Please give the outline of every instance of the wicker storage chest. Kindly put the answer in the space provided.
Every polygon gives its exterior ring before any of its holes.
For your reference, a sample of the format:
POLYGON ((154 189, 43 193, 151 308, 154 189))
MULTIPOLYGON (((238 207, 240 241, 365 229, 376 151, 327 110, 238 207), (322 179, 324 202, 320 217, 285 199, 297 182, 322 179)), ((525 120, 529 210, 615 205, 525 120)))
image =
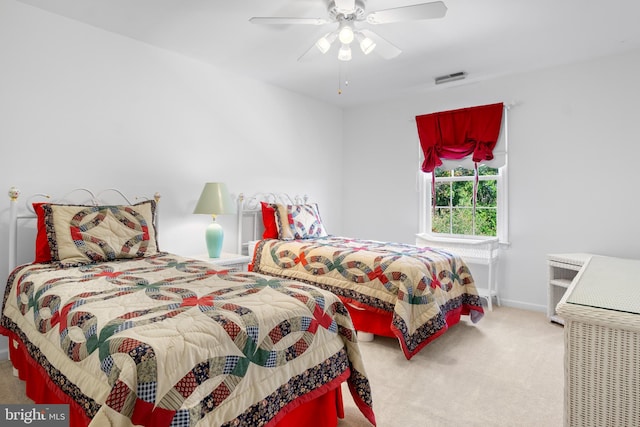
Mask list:
POLYGON ((565 426, 592 426, 596 427, 640 426, 640 260, 635 260, 598 256, 593 256, 579 273, 557 307, 557 311, 565 320, 565 426))

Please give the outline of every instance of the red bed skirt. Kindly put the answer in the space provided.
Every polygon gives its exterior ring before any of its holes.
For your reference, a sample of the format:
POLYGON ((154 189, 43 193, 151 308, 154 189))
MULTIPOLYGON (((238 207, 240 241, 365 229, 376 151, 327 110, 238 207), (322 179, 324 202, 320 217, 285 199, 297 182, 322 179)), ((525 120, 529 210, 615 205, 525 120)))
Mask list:
MULTIPOLYGON (((363 308, 355 302, 342 299, 352 319, 354 327, 357 331, 370 333, 375 335, 389 337, 393 338, 402 336, 399 331, 394 331, 392 322, 393 318, 393 313, 379 310, 363 308)), ((445 320, 447 327, 442 329, 424 341, 416 348, 411 351, 406 347, 400 338, 399 341, 402 349, 407 359, 410 359, 429 343, 444 333, 450 327, 460 322, 461 315, 466 315, 470 313, 470 308, 467 306, 462 306, 445 313, 445 320)))
MULTIPOLYGON (((355 329, 358 331, 371 333, 378 336, 397 337, 391 328, 393 317, 393 313, 380 310, 372 310, 357 306, 351 301, 342 299, 350 314, 355 329)), ((444 316, 448 327, 452 326, 459 323, 461 316, 470 312, 469 307, 460 307, 450 311, 444 316)))
MULTIPOLYGON (((48 377, 43 367, 31 358, 21 341, 10 331, 2 330, 3 334, 8 336, 10 357, 12 363, 19 373, 19 378, 25 382, 27 396, 37 404, 47 403, 52 404, 68 404, 70 415, 70 427, 86 427, 91 420, 75 401, 57 387, 48 377)), ((328 384, 327 388, 334 387, 307 401, 298 405, 293 402, 295 408, 277 418, 275 424, 269 424, 270 427, 297 427, 301 426, 320 427, 336 427, 338 423, 338 418, 344 418, 343 402, 340 383, 347 379, 343 377, 334 383, 328 384)))
POLYGON ((375 335, 395 338, 396 336, 391 330, 391 326, 393 318, 393 312, 373 311, 363 308, 357 307, 348 301, 343 301, 352 319, 354 327, 357 331, 371 333, 375 335))

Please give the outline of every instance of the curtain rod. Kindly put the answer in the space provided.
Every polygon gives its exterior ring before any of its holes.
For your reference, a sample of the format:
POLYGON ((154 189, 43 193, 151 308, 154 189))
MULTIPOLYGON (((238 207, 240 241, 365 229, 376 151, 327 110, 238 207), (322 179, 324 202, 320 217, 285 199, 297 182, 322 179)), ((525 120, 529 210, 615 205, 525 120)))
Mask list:
MULTIPOLYGON (((521 105, 521 103, 517 101, 510 101, 512 102, 508 103, 503 102, 503 106, 508 110, 509 110, 514 107, 521 105)), ((412 122, 415 122, 416 116, 411 116, 408 120, 412 122)), ((474 108, 472 107, 459 107, 462 108, 474 108)), ((431 113, 427 113, 425 114, 429 114, 431 113)))

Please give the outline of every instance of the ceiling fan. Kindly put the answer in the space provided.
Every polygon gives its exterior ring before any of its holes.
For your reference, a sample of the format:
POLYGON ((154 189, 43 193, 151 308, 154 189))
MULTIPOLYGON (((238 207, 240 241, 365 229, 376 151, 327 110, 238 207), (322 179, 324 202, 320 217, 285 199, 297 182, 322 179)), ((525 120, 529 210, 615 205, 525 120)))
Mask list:
POLYGON ((298 58, 299 60, 306 56, 314 47, 324 54, 329 51, 332 46, 337 40, 340 44, 338 59, 344 61, 348 61, 352 59, 351 43, 356 39, 362 52, 368 54, 374 51, 384 58, 389 59, 396 57, 401 53, 400 49, 374 32, 364 28, 357 28, 356 24, 362 22, 374 25, 393 23, 414 20, 420 20, 441 18, 445 16, 447 8, 442 1, 437 1, 375 11, 369 13, 365 13, 365 0, 331 0, 328 4, 328 18, 282 17, 251 17, 249 21, 256 24, 277 25, 286 25, 295 24, 321 26, 327 24, 338 24, 336 28, 322 36, 310 49, 298 58))

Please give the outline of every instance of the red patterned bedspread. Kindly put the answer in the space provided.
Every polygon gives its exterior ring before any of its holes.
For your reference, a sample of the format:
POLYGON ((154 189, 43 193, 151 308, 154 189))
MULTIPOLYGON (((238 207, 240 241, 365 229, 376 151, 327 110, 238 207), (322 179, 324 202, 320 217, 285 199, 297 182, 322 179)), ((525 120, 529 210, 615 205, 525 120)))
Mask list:
POLYGON ((49 264, 19 266, 11 275, 5 293, 0 332, 20 339, 33 359, 43 366, 54 383, 77 402, 96 426, 140 424, 158 426, 207 426, 268 425, 297 404, 337 387, 346 379, 355 401, 368 419, 375 424, 369 387, 350 317, 343 303, 331 293, 303 283, 244 272, 216 271, 210 264, 168 254, 148 258, 93 264, 80 267, 58 268, 49 264))
POLYGON ((482 317, 484 312, 473 279, 467 266, 459 256, 442 250, 397 243, 391 243, 329 236, 303 240, 262 240, 257 244, 253 262, 253 271, 279 277, 291 278, 311 283, 336 294, 344 301, 368 310, 393 313, 390 328, 399 341, 408 360, 429 342, 447 329, 447 318, 454 318, 469 313, 474 324, 482 317))

